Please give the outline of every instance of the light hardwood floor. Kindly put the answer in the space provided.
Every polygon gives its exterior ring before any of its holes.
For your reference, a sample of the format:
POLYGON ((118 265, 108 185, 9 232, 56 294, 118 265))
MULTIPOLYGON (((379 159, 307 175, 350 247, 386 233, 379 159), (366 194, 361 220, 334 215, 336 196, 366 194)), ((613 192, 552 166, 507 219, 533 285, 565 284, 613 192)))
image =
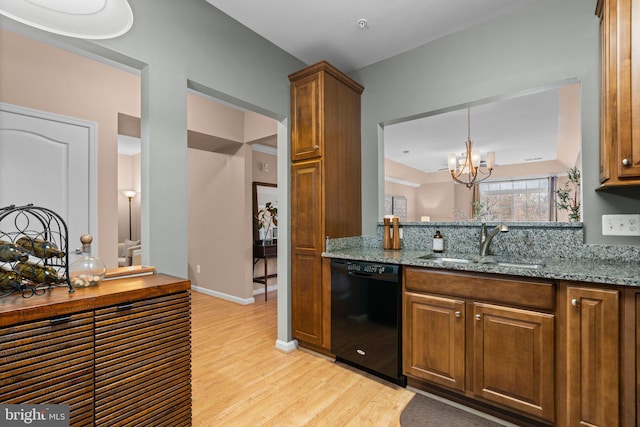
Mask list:
POLYGON ((276 294, 270 292, 268 302, 260 299, 252 305, 243 306, 192 291, 192 347, 193 423, 194 427, 213 426, 395 426, 399 426, 400 413, 415 393, 315 354, 299 350, 287 354, 276 349, 276 294))

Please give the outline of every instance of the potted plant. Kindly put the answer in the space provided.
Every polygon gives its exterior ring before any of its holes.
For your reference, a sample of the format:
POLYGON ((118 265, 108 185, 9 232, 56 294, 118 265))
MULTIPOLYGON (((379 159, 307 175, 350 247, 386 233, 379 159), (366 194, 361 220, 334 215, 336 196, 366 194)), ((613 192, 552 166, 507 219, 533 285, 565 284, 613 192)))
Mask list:
POLYGON ((269 232, 273 226, 278 226, 277 217, 278 209, 271 202, 267 202, 264 207, 258 210, 255 216, 257 223, 257 228, 259 232, 260 240, 262 244, 267 244, 267 236, 269 236, 269 232))
POLYGON ((563 187, 554 191, 556 198, 554 201, 556 207, 561 210, 568 210, 568 220, 577 222, 580 221, 580 207, 581 205, 579 201, 580 185, 580 171, 576 166, 568 171, 568 180, 563 187))

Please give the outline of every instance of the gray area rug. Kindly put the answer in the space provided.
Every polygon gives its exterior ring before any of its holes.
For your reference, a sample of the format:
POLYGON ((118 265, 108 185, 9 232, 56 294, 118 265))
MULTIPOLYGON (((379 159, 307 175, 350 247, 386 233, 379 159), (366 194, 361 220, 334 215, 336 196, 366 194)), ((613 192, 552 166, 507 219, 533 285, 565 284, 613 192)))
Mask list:
POLYGON ((431 426, 444 427, 454 426, 457 427, 502 427, 502 425, 476 415, 422 395, 416 394, 403 411, 400 418, 400 423, 402 427, 427 427, 431 426))

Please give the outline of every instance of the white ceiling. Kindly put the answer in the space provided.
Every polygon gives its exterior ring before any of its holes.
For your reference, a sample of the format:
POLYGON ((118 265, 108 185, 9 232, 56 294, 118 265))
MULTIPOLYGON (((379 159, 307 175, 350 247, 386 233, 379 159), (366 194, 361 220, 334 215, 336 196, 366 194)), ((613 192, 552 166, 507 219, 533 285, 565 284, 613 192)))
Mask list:
POLYGON ((210 4, 307 64, 325 60, 347 73, 417 47, 444 36, 507 13, 535 0, 259 0, 205 0, 210 4), (367 20, 366 28, 360 28, 358 21, 363 18, 367 20))
MULTIPOLYGON (((299 59, 309 65, 324 59, 347 73, 420 46, 436 39, 510 12, 535 0, 282 0, 205 0, 212 5, 299 59), (359 27, 358 20, 367 19, 365 28, 359 27)), ((558 138, 558 89, 516 98, 474 106, 471 115, 471 136, 476 148, 482 152, 495 151, 498 165, 556 158, 558 138)), ((384 127, 385 129, 385 157, 426 172, 432 172, 446 168, 447 154, 463 152, 467 131, 466 109, 384 127)))
MULTIPOLYGON (((470 125, 473 147, 481 152, 483 161, 488 151, 496 152, 496 165, 518 164, 527 162, 556 160, 558 156, 558 141, 561 134, 559 126, 562 118, 567 116, 566 107, 561 108, 560 87, 527 95, 505 99, 473 106, 470 111, 470 125)), ((467 109, 452 111, 384 127, 385 148, 385 157, 389 159, 428 173, 447 169, 447 156, 451 153, 460 155, 464 150, 468 132, 467 109)))

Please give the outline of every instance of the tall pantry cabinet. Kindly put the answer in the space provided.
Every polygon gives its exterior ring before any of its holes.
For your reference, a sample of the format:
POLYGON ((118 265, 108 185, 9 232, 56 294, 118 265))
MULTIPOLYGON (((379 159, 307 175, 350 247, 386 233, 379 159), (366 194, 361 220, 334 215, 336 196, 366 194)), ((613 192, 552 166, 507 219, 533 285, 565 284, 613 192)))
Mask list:
POLYGON ((325 238, 361 236, 361 163, 360 96, 364 88, 327 62, 322 61, 290 75, 291 89, 291 267, 292 333, 302 346, 325 352, 330 351, 330 273, 327 261, 320 256, 325 249, 325 238))

